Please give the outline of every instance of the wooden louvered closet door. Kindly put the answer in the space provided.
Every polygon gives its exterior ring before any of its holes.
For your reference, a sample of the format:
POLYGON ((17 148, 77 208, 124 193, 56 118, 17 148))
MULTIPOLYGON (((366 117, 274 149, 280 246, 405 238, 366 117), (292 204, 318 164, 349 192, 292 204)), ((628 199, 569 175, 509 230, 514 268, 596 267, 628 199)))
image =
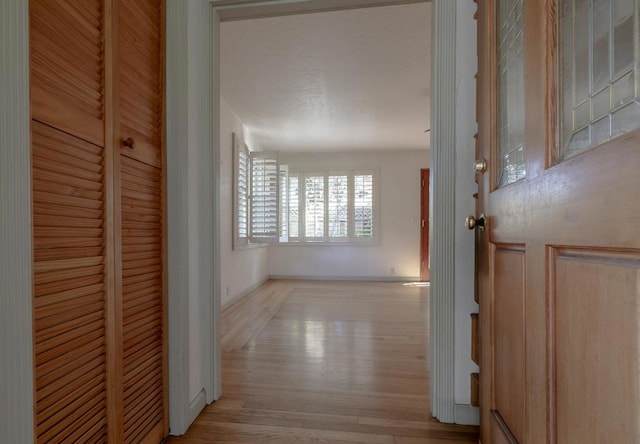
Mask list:
POLYGON ((33 209, 34 263, 34 311, 36 431, 37 442, 101 442, 107 439, 107 337, 105 198, 104 97, 103 67, 104 63, 103 37, 104 9, 100 0, 55 1, 31 0, 30 8, 33 209))
POLYGON ((120 138, 134 143, 121 145, 120 157, 121 169, 122 274, 124 397, 124 442, 140 442, 144 436, 156 441, 164 436, 164 413, 166 409, 163 393, 164 380, 163 325, 164 316, 162 243, 163 235, 163 176, 162 123, 163 45, 161 28, 164 20, 161 0, 121 0, 119 7, 119 120, 120 138))
POLYGON ((163 278, 163 153, 162 142, 163 6, 162 2, 104 0, 30 0, 30 64, 31 74, 34 296, 35 404, 37 442, 158 442, 166 435, 167 427, 163 278), (135 148, 122 147, 121 140, 130 137, 135 140, 135 148))

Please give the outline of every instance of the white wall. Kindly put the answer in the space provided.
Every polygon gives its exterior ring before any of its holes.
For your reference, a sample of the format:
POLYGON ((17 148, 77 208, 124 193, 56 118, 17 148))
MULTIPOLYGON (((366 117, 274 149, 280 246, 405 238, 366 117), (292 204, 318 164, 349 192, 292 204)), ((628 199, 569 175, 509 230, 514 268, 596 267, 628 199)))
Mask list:
POLYGON ((354 168, 377 169, 378 211, 378 242, 373 245, 316 245, 292 244, 269 247, 269 275, 276 277, 354 278, 403 279, 418 279, 420 259, 420 168, 429 168, 429 151, 420 151, 376 151, 361 153, 280 153, 280 162, 289 165, 290 169, 300 168, 345 169, 354 168), (396 269, 392 275, 391 268, 396 269))
POLYGON ((478 313, 478 307, 474 300, 475 246, 474 232, 467 229, 462 222, 469 215, 475 214, 475 200, 472 195, 477 192, 477 185, 474 180, 473 165, 475 158, 475 142, 474 135, 477 130, 476 119, 476 84, 474 76, 477 70, 476 21, 472 18, 477 6, 472 0, 458 0, 456 23, 456 163, 455 221, 457 221, 455 235, 455 404, 470 404, 470 373, 477 372, 479 367, 471 360, 471 326, 470 313, 478 313))
POLYGON ((234 251, 232 247, 233 231, 233 151, 232 136, 234 132, 244 138, 250 149, 256 150, 240 119, 224 100, 220 100, 220 215, 221 276, 220 285, 222 300, 222 306, 224 307, 256 288, 267 280, 269 276, 268 255, 268 247, 247 247, 234 251))

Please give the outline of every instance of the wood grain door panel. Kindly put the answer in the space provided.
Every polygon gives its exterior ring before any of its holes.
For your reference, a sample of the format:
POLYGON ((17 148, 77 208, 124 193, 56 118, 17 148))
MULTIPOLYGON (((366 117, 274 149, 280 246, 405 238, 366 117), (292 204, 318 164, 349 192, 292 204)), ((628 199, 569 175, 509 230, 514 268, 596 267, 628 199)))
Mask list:
POLYGON ((120 134, 122 139, 132 138, 135 142, 135 148, 121 147, 121 154, 159 168, 162 168, 162 143, 161 124, 163 113, 162 105, 163 61, 161 53, 163 45, 162 38, 162 2, 158 0, 135 1, 131 0, 120 1, 119 42, 120 60, 119 69, 119 102, 120 134))
POLYGON ((495 410, 490 412, 491 416, 490 420, 491 422, 491 444, 518 444, 518 440, 514 436, 503 418, 498 411, 495 410))
POLYGON ((104 187, 104 149, 34 120, 32 124, 34 253, 34 324, 36 396, 36 434, 38 442, 66 441, 71 442, 98 442, 106 439, 107 371, 105 272, 104 187))
POLYGON ((159 441, 166 432, 165 380, 166 366, 164 351, 165 332, 164 328, 165 304, 163 285, 164 220, 163 187, 164 179, 162 146, 163 92, 162 24, 164 19, 162 0, 121 0, 119 4, 119 140, 131 138, 136 142, 134 148, 121 145, 119 160, 120 170, 120 230, 122 234, 121 259, 123 326, 123 442, 159 441))
POLYGON ((494 265, 493 338, 494 380, 501 383, 494 385, 494 407, 500 414, 509 429, 518 441, 522 441, 524 433, 525 399, 525 321, 524 317, 525 303, 524 285, 525 281, 525 253, 520 246, 498 246, 495 250, 493 261, 494 265))
POLYGON ((553 352, 555 383, 552 394, 556 407, 556 439, 558 443, 611 442, 611 437, 618 436, 628 437, 627 442, 640 442, 640 385, 638 379, 640 368, 638 362, 639 338, 640 256, 595 250, 575 250, 553 249, 552 279, 555 284, 551 296, 552 318, 554 335, 553 352))
POLYGON ((164 303, 162 281, 163 266, 162 259, 163 220, 162 213, 162 170, 125 156, 121 156, 122 168, 122 268, 123 290, 122 294, 123 308, 124 442, 139 442, 153 432, 162 436, 164 415, 164 398, 163 394, 164 378, 163 346, 164 336, 164 303))
POLYGON ((33 118, 100 146, 104 146, 104 55, 103 32, 104 26, 103 1, 99 0, 75 1, 65 0, 30 0, 30 30, 31 110, 33 118))

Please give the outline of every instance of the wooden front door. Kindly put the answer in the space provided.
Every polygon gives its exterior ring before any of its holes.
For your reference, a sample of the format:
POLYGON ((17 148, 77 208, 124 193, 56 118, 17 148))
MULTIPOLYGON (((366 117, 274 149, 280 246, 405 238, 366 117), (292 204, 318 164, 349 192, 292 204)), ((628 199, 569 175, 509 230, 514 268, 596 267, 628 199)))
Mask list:
POLYGON ((481 339, 481 431, 483 443, 640 443, 640 303, 640 197, 640 126, 638 72, 639 37, 637 1, 553 0, 530 1, 479 0, 478 151, 488 160, 489 170, 479 178, 479 209, 486 214, 486 230, 479 232, 479 279, 481 339))
POLYGON ((429 200, 430 186, 430 169, 421 169, 421 235, 420 264, 420 281, 430 281, 430 260, 429 237, 429 208, 430 204, 429 200))

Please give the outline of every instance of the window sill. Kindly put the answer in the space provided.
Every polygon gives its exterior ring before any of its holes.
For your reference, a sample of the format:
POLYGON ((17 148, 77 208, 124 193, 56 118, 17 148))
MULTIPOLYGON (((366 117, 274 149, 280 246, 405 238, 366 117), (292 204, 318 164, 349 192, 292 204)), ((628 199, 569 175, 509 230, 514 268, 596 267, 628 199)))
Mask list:
POLYGON ((250 250, 267 247, 271 244, 267 243, 250 243, 246 245, 235 246, 232 251, 239 251, 250 250))
POLYGON ((275 244, 273 245, 287 247, 322 246, 338 247, 342 246, 353 247, 372 247, 379 246, 380 242, 376 239, 368 241, 357 241, 359 242, 347 241, 342 242, 340 241, 295 241, 273 243, 275 244))

